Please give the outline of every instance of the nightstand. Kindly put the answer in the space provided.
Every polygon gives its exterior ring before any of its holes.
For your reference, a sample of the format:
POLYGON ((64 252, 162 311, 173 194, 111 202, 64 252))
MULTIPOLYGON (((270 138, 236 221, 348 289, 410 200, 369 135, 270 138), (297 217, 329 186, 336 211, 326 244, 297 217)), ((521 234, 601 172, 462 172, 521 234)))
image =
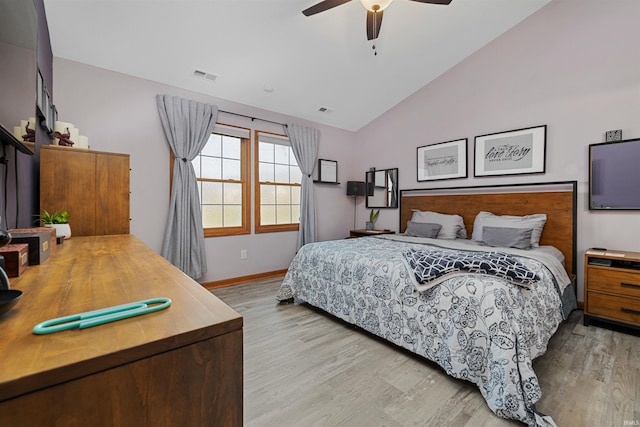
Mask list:
POLYGON ((610 250, 602 250, 590 249, 585 252, 584 266, 585 270, 584 279, 585 304, 584 309, 584 324, 588 325, 591 320, 600 320, 623 326, 628 326, 640 330, 640 253, 610 250))
POLYGON ((389 230, 371 230, 361 229, 358 229, 354 230, 350 230, 350 238, 355 238, 368 236, 372 236, 386 234, 395 234, 395 231, 389 230))

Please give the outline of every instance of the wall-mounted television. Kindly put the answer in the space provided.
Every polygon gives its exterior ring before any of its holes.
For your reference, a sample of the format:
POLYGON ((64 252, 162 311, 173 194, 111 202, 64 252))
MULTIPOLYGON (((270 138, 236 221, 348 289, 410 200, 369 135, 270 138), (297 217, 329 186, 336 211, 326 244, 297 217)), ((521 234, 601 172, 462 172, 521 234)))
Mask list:
POLYGON ((589 145, 589 210, 640 210, 640 138, 615 142, 593 144, 589 145))
MULTIPOLYGON (((33 154, 29 147, 23 143, 22 138, 14 137, 14 127, 21 127, 21 121, 31 118, 37 118, 36 110, 37 72, 37 13, 33 0, 0 0, 0 143, 14 146, 18 151, 28 154, 33 154)), ((29 128, 35 130, 38 125, 30 122, 29 128)))

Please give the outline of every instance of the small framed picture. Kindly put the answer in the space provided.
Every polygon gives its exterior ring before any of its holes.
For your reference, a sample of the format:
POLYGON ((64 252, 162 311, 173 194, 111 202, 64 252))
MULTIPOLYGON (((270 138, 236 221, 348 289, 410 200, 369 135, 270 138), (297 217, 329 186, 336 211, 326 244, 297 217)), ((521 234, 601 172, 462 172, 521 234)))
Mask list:
POLYGON ((322 182, 333 183, 337 183, 337 161, 322 159, 318 159, 318 181, 322 182))
POLYGON ((44 116, 43 94, 44 96, 44 84, 42 75, 40 71, 41 70, 38 70, 37 74, 37 78, 36 101, 36 106, 44 116))
POLYGON ((420 147, 417 148, 417 181, 426 181, 450 179, 467 177, 467 144, 468 140, 466 138, 457 140, 439 143, 420 147))
POLYGON ((43 105, 41 111, 45 120, 41 123, 45 125, 43 127, 46 132, 49 132, 54 126, 50 123, 51 117, 50 110, 51 112, 51 105, 50 101, 51 101, 49 94, 45 91, 43 98, 43 105))
POLYGON ((546 125, 540 126, 484 135, 475 137, 475 149, 474 176, 494 176, 524 174, 545 173, 546 145, 546 125))

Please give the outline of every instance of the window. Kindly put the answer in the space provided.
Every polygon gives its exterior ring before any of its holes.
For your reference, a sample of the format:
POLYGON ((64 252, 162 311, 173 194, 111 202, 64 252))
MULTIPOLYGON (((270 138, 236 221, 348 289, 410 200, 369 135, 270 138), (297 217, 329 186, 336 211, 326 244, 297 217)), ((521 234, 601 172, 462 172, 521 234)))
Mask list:
POLYGON ((284 135, 279 135, 266 132, 256 131, 255 142, 256 163, 255 204, 255 233, 282 231, 291 231, 298 230, 300 213, 301 173, 288 140, 284 135))
POLYGON ((208 141, 200 153, 192 162, 195 170, 202 212, 202 219, 205 237, 250 233, 250 197, 248 184, 249 176, 249 130, 217 124, 208 141))

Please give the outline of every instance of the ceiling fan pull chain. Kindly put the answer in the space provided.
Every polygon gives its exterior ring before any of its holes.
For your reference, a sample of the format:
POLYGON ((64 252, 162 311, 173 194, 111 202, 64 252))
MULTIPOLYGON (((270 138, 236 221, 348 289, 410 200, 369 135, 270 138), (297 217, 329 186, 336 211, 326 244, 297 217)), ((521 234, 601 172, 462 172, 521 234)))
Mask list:
MULTIPOLYGON (((374 29, 377 28, 377 14, 378 13, 374 12, 373 17, 374 25, 374 29)), ((377 56, 377 52, 375 44, 375 38, 373 42, 372 48, 374 52, 374 56, 377 56)))

